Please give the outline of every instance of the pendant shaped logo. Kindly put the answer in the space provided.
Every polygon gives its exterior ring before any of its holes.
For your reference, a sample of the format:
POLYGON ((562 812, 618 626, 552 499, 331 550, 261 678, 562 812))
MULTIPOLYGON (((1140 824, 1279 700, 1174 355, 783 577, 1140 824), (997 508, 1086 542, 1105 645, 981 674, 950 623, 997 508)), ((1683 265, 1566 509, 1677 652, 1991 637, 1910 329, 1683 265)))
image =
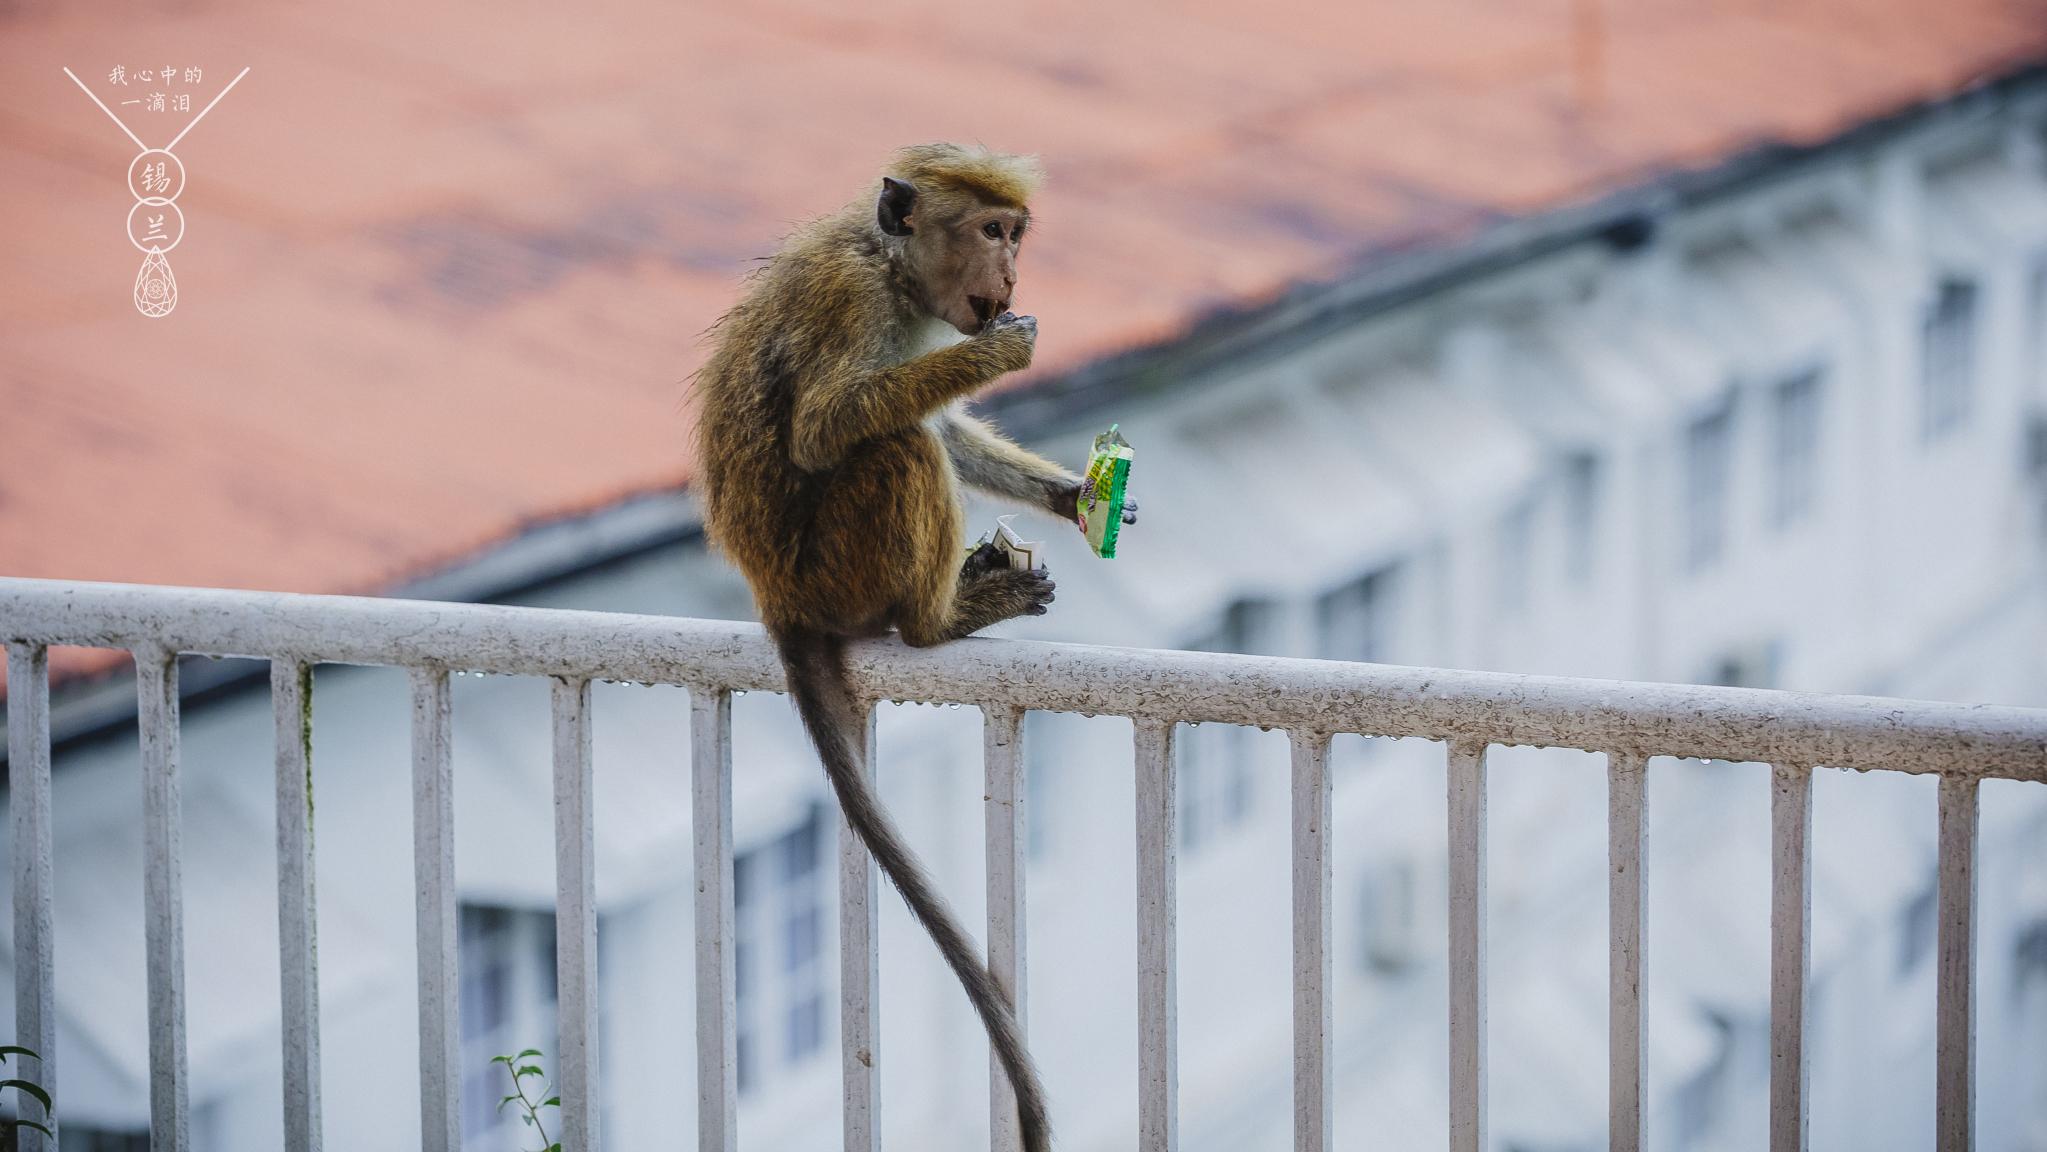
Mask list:
MULTIPOLYGON (((187 183, 183 162, 171 151, 250 70, 246 67, 163 148, 150 148, 68 67, 63 70, 143 151, 130 162, 126 182, 137 203, 128 211, 127 230, 131 242, 146 255, 134 284, 133 298, 137 308, 145 317, 166 317, 177 305, 177 285, 165 255, 182 241, 184 218, 175 202, 187 183)), ((125 84, 125 70, 117 65, 108 82, 125 84)), ((182 94, 175 97, 176 111, 188 111, 189 97, 182 94)), ((185 70, 186 83, 197 83, 201 69, 193 68, 185 70)), ((173 81, 177 71, 167 65, 161 73, 165 85, 173 81)), ((153 110, 164 110, 166 95, 154 94, 153 110)), ((150 74, 142 71, 137 77, 147 82, 150 74)))
POLYGON ((175 306, 177 298, 176 282, 166 258, 160 249, 152 248, 145 257, 135 282, 134 297, 136 306, 145 316, 161 317, 170 313, 175 306))

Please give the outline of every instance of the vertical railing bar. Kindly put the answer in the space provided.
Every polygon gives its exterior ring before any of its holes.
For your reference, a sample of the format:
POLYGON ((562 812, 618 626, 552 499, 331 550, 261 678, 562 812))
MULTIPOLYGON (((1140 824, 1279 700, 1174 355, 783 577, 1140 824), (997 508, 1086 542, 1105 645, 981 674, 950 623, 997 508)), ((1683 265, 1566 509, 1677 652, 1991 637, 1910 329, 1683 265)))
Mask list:
POLYGON ((731 733, 731 692, 718 687, 691 687, 692 813, 694 836, 696 992, 699 1152, 737 1152, 737 1045, 731 733))
MULTIPOLYGON (((12 828, 11 850, 14 881, 14 955, 16 1044, 34 1049, 40 1060, 20 1059, 18 1074, 55 1095, 57 1080, 56 1019, 54 996, 53 848, 47 647, 9 642, 7 648, 8 781, 12 828)), ((32 1098, 17 1092, 19 1116, 58 1131, 57 1121, 32 1098)), ((20 1130, 22 1152, 55 1152, 56 1141, 26 1127, 20 1130)))
MULTIPOLYGON (((1024 709, 993 704, 984 706, 985 834, 989 968, 1011 996, 1020 1033, 1027 1033, 1026 899, 1027 833, 1024 709)), ((1023 1152, 1014 1094, 1005 1071, 990 1050, 990 1152, 1023 1152)))
POLYGON ((1804 1042, 1809 1021, 1811 893, 1812 771, 1808 765, 1773 765, 1771 929, 1771 1051, 1769 1105, 1769 1152, 1803 1152, 1809 1144, 1809 1057, 1804 1042))
POLYGON ((1177 1146, 1176 854, 1177 850, 1175 724, 1153 719, 1134 720, 1137 852, 1139 1152, 1172 1152, 1177 1146))
POLYGON ((1641 1152, 1646 1147, 1644 969, 1647 900, 1646 853, 1647 809, 1645 756, 1609 752, 1609 924, 1610 945, 1609 1152, 1641 1152))
MULTIPOLYGON (((878 1026, 879 984, 878 933, 878 867, 841 810, 839 824, 840 954, 844 1145, 846 1152, 880 1152, 878 1026)), ((863 771, 872 785, 878 788, 877 714, 871 702, 864 702, 865 728, 863 771)))
POLYGON ((272 660, 270 673, 274 728, 283 1073, 284 1145, 287 1152, 318 1152, 322 1143, 311 737, 312 665, 280 657, 272 660))
POLYGON ((1487 1022, 1487 862, 1486 743, 1482 741, 1452 741, 1447 754, 1449 887, 1448 912, 1449 1068, 1449 1124, 1451 1152, 1485 1152, 1488 1148, 1487 1022))
POLYGON ((454 866, 451 694, 449 676, 444 668, 411 668, 414 832, 422 1133, 422 1152, 461 1152, 460 1089, 458 927, 454 866))
POLYGON ((1329 1152, 1333 1147, 1332 1001, 1332 787, 1328 766, 1329 734, 1297 730, 1289 733, 1292 763, 1293 1038, 1294 1149, 1298 1152, 1329 1152))
POLYGON ((1973 972, 1977 941, 1976 899, 1979 828, 1979 780, 1969 777, 1943 776, 1939 786, 1938 819, 1936 1065, 1936 1152, 1972 1152, 1974 1147, 1976 993, 1973 972))
POLYGON ((561 1145, 566 1152, 596 1152, 599 1116, 597 921, 594 874, 594 838, 591 705, 592 685, 588 679, 555 678, 553 682, 553 753, 557 899, 556 911, 561 1145))
POLYGON ((187 1062, 181 868, 182 828, 179 783, 179 707, 177 654, 162 647, 134 649, 137 674, 138 714, 144 786, 145 907, 150 1072, 151 1148, 159 1152, 189 1152, 189 1075, 187 1062))

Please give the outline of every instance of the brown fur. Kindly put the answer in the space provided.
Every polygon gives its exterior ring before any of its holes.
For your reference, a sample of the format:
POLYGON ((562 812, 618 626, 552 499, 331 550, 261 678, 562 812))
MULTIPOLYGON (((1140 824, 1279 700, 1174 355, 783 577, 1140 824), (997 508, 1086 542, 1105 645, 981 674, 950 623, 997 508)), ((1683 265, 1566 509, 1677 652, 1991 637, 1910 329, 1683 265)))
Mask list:
POLYGON ((914 206, 896 222, 889 200, 910 195, 880 180, 848 208, 801 228, 752 280, 746 295, 715 329, 715 352, 698 377, 701 493, 709 537, 745 573, 760 615, 782 653, 792 693, 849 819, 952 965, 985 1023, 1018 1098, 1021 1129, 1029 1152, 1046 1152, 1050 1135, 1042 1095, 1006 990, 996 981, 876 799, 867 777, 863 713, 844 672, 843 641, 895 629, 913 646, 939 645, 1015 615, 1044 613, 1054 587, 1042 572, 1012 571, 982 551, 964 565, 960 482, 1071 518, 1079 481, 1071 473, 1012 444, 959 410, 964 399, 998 376, 1030 365, 1036 321, 1003 314, 1014 283, 1014 256, 1040 174, 1030 159, 938 143, 901 150, 883 174, 914 189, 914 206), (941 321, 975 334, 949 347, 924 350, 941 321))
MULTIPOLYGON (((1044 176, 1034 158, 997 153, 984 149, 965 149, 956 145, 940 143, 899 149, 884 173, 918 187, 920 199, 951 194, 969 196, 981 202, 1025 211, 1044 176)), ((950 214, 957 210, 956 206, 942 204, 940 214, 950 214)))

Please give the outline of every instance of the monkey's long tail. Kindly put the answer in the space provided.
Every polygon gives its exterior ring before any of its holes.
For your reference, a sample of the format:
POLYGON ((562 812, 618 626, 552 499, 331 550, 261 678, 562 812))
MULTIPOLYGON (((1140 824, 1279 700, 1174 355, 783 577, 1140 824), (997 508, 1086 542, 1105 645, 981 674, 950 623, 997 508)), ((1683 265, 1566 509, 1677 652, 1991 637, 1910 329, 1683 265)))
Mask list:
POLYGON ((1050 1127, 1042 1086, 1016 1020, 1011 996, 981 960, 977 949, 900 834, 861 768, 865 758, 865 717, 861 715, 846 672, 842 640, 827 634, 791 629, 776 636, 792 697, 817 749, 847 819, 939 948, 982 1020, 1013 1089, 1018 1107, 1020 1132, 1026 1152, 1049 1152, 1050 1127))

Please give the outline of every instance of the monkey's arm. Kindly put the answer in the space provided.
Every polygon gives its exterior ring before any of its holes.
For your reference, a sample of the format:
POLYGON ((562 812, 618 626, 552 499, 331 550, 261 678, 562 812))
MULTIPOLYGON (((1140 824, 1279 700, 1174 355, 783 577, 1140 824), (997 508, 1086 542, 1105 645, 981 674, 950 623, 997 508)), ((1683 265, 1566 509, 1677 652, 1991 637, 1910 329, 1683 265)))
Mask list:
MULTIPOLYGON (((1081 477, 1012 443, 984 423, 954 408, 944 413, 943 438, 959 478, 969 485, 995 495, 1045 509, 1061 519, 1076 521, 1078 498, 1084 483, 1081 477)), ((1123 508, 1123 523, 1137 523, 1138 502, 1127 496, 1123 508)))
POLYGON ((949 402, 972 392, 1002 374, 1029 366, 1035 335, 1034 318, 1011 318, 997 321, 979 336, 926 354, 897 366, 870 372, 847 371, 807 382, 798 395, 792 417, 791 459, 799 467, 813 472, 836 465, 852 447, 866 440, 910 427, 949 402))
POLYGON ((1079 476, 1018 446, 981 421, 955 409, 944 413, 943 439, 960 480, 977 489, 1036 507, 1044 508, 1066 519, 1073 519, 1079 476))

